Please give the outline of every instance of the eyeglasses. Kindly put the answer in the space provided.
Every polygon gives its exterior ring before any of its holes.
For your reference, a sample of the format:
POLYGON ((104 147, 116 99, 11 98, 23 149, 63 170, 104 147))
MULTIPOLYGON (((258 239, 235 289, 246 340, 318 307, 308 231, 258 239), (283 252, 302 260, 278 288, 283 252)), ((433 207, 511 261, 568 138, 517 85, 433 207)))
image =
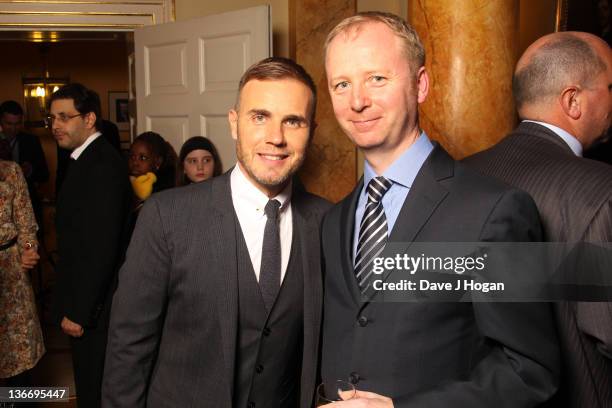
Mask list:
POLYGON ((70 116, 69 115, 61 114, 57 117, 53 115, 47 115, 44 120, 46 128, 51 128, 53 124, 56 120, 61 124, 65 124, 70 120, 77 117, 86 115, 88 113, 84 113, 80 114, 77 114, 70 116))

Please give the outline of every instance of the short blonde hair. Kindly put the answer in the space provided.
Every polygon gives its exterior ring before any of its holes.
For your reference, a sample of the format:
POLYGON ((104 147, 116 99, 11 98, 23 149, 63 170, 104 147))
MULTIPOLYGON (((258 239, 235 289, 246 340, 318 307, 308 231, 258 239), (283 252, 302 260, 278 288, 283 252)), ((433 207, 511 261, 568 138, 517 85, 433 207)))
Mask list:
POLYGON ((342 33, 348 34, 351 29, 357 31, 360 26, 369 23, 383 23, 401 40, 410 65, 415 73, 425 64, 425 49, 416 31, 404 20, 395 14, 383 12, 371 11, 366 12, 360 12, 353 16, 346 18, 339 23, 331 30, 326 39, 324 47, 325 57, 327 54, 328 46, 335 37, 342 33))

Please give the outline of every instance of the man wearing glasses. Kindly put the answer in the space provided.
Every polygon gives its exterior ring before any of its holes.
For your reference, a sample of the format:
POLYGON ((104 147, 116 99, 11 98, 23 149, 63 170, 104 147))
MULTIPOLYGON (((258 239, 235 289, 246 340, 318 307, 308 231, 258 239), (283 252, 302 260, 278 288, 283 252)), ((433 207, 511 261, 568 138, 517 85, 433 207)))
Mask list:
POLYGON ((54 305, 54 317, 71 340, 75 382, 79 407, 100 407, 100 393, 106 342, 108 321, 113 284, 120 259, 121 235, 130 200, 130 190, 126 166, 119 154, 98 131, 101 120, 99 95, 80 84, 74 83, 62 87, 51 96, 50 111, 46 123, 60 147, 72 151, 69 157, 73 160, 57 198, 56 227, 59 257, 54 305))

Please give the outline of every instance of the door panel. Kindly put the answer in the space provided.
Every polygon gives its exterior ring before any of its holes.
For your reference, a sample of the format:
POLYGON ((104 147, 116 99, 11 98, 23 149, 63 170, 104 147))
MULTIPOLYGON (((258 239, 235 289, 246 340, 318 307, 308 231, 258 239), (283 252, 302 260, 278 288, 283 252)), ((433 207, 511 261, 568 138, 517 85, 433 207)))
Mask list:
POLYGON ((207 137, 217 146, 225 169, 233 166, 236 160, 235 147, 227 120, 227 112, 235 103, 240 76, 250 65, 271 55, 271 34, 269 5, 252 8, 179 22, 146 27, 135 31, 137 112, 138 133, 151 130, 159 133, 174 146, 177 153, 185 140, 191 136, 200 135, 207 137))
POLYGON ((151 129, 155 129, 155 131, 164 136, 167 141, 174 146, 182 145, 183 141, 190 137, 189 130, 189 120, 188 116, 167 116, 163 117, 147 116, 147 126, 151 129))
POLYGON ((182 43, 158 45, 145 48, 145 97, 169 94, 189 94, 187 79, 187 43, 182 43))

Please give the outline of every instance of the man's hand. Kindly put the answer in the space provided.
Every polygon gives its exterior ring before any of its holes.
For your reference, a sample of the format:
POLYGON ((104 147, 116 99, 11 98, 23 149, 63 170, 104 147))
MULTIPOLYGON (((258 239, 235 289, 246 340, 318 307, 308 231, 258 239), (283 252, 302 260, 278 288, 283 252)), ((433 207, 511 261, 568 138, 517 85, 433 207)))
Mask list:
POLYGON ((23 269, 31 269, 35 267, 40 257, 37 252, 37 248, 28 243, 29 245, 24 248, 21 252, 21 265, 23 269))
POLYGON ((72 321, 66 317, 64 317, 61 323, 61 327, 65 334, 69 335, 69 336, 77 338, 82 336, 84 332, 82 326, 72 321))
POLYGON ((333 405, 334 408, 394 408, 393 402, 390 398, 371 392, 361 391, 357 390, 355 395, 352 399, 344 401, 338 402, 334 402, 333 405))

